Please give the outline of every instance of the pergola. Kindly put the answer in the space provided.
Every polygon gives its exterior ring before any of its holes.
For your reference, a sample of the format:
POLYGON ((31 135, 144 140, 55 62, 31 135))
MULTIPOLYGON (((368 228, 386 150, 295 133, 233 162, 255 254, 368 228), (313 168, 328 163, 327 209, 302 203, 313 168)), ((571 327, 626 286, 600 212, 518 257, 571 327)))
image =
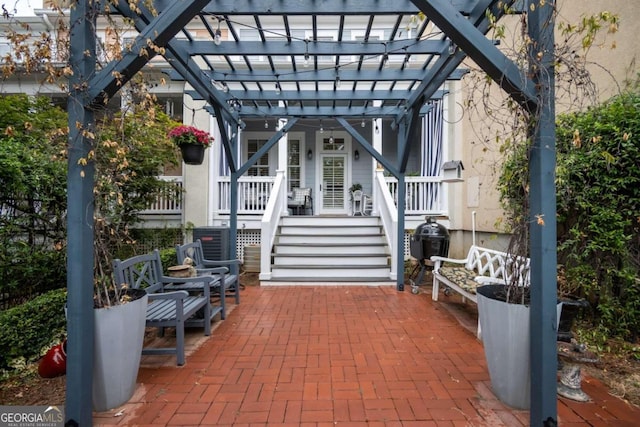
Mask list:
MULTIPOLYGON (((189 83, 192 98, 204 101, 220 127, 221 139, 231 170, 232 189, 238 178, 300 119, 334 119, 374 158, 398 179, 399 200, 404 199, 404 179, 409 153, 409 141, 419 133, 421 116, 429 110, 429 101, 441 97, 444 81, 462 77, 461 63, 468 57, 478 64, 503 90, 537 119, 531 131, 532 142, 530 204, 532 213, 545 218, 543 226, 531 220, 531 374, 532 382, 531 425, 551 425, 556 419, 556 243, 554 181, 555 153, 553 57, 554 1, 518 0, 322 0, 303 2, 295 0, 155 0, 151 11, 140 1, 135 12, 129 3, 122 0, 101 5, 83 0, 71 9, 70 60, 73 72, 69 102, 70 148, 68 178, 68 355, 66 415, 69 424, 90 425, 93 346, 92 287, 83 285, 93 281, 93 165, 78 161, 91 151, 90 132, 94 122, 93 109, 111 97, 156 55, 161 54, 171 66, 169 77, 189 83), (124 50, 121 58, 96 69, 96 14, 106 6, 114 13, 131 19, 140 35, 124 50), (527 70, 520 69, 486 36, 493 23, 508 13, 526 13, 533 60, 527 70), (397 126, 397 162, 391 162, 374 149, 347 120, 385 118, 397 126), (283 124, 260 151, 242 165, 237 157, 238 133, 229 130, 243 128, 245 120, 276 118, 283 124), (393 25, 382 35, 375 33, 380 18, 393 25), (344 33, 355 26, 362 28, 362 35, 355 41, 344 33), (240 39, 240 29, 252 30, 256 40, 240 39), (189 23, 205 29, 193 35, 187 28, 189 23), (321 36, 328 27, 335 36, 330 41, 321 36), (331 58, 330 66, 317 58, 331 58), (301 21, 306 28, 303 35, 299 30, 301 21), (222 30, 228 32, 221 41, 222 30)), ((232 210, 230 225, 235 246, 238 214, 232 210)), ((403 207, 399 203, 399 230, 404 230, 403 207)), ((235 210, 237 194, 232 190, 231 205, 235 210)), ((403 279, 399 273, 397 290, 403 291, 403 279)))

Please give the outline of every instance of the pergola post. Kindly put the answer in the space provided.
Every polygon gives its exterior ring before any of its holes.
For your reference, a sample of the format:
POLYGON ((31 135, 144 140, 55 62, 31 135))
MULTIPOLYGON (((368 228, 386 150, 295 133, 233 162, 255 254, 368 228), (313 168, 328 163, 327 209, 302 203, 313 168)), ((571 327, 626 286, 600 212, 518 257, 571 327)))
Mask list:
POLYGON ((95 73, 96 59, 96 2, 77 2, 70 12, 71 26, 70 63, 74 73, 70 80, 71 93, 68 102, 68 115, 69 133, 68 146, 67 216, 67 357, 65 418, 67 426, 92 426, 92 382, 94 351, 93 276, 94 261, 93 234, 94 195, 94 162, 88 159, 92 144, 88 132, 93 128, 94 118, 83 84, 95 73))
POLYGON ((530 72, 536 88, 538 99, 537 110, 532 113, 534 120, 531 124, 530 189, 529 217, 530 231, 531 280, 530 340, 531 378, 531 393, 530 426, 557 426, 557 276, 556 201, 555 180, 556 150, 554 87, 554 23, 555 1, 542 2, 529 0, 528 29, 531 40, 530 54, 531 62, 530 72))

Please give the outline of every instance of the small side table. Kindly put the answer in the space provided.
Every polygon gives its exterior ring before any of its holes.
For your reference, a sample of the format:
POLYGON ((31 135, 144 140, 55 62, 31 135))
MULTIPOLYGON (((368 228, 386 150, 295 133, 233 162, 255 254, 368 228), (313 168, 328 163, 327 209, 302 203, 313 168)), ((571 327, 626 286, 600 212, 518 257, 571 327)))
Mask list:
POLYGON ((563 364, 560 374, 560 378, 557 389, 559 395, 569 399, 581 402, 585 402, 590 401, 590 397, 581 389, 581 383, 582 379, 581 370, 581 365, 598 363, 597 355, 587 350, 584 344, 562 342, 558 341, 558 355, 563 364))

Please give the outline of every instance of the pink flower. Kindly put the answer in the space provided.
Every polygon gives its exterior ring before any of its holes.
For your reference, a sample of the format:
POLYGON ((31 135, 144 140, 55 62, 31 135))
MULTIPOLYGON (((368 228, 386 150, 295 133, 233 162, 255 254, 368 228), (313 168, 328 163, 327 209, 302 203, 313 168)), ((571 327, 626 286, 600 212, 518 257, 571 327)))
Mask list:
POLYGON ((206 132, 191 126, 182 125, 174 128, 167 134, 174 142, 178 146, 185 144, 200 144, 208 147, 214 140, 214 138, 206 132))

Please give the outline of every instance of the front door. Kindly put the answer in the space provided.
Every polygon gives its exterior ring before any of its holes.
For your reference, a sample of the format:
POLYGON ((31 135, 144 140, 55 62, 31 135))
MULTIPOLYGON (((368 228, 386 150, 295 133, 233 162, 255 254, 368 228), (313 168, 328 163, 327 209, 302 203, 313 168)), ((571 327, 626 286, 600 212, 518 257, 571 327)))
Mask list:
POLYGON ((321 154, 321 185, 320 214, 346 214, 346 194, 345 167, 347 159, 346 154, 321 154))

